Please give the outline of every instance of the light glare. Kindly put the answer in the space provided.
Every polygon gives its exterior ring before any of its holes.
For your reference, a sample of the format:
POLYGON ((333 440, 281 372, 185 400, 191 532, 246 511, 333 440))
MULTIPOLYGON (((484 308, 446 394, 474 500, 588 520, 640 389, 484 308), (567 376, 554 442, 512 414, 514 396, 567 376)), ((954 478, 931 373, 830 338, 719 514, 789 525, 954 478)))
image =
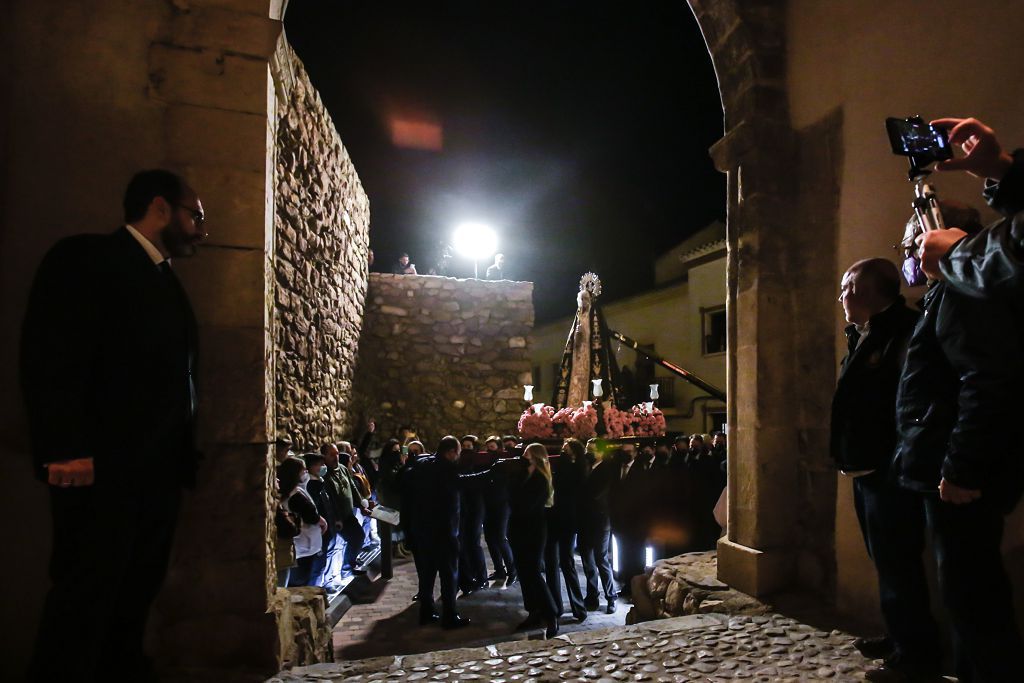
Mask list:
POLYGON ((497 248, 497 236, 494 230, 487 226, 479 223, 463 223, 456 228, 453 238, 453 244, 456 251, 465 257, 476 260, 487 258, 494 254, 497 248))

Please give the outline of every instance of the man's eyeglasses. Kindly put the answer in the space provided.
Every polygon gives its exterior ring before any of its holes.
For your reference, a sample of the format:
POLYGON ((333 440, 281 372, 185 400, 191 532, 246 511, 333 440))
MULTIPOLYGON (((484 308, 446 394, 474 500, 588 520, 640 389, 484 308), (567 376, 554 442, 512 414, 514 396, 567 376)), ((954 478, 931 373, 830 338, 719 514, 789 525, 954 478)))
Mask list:
POLYGON ((179 204, 178 207, 183 209, 189 212, 197 226, 199 226, 203 224, 205 220, 205 215, 203 211, 184 205, 179 204))

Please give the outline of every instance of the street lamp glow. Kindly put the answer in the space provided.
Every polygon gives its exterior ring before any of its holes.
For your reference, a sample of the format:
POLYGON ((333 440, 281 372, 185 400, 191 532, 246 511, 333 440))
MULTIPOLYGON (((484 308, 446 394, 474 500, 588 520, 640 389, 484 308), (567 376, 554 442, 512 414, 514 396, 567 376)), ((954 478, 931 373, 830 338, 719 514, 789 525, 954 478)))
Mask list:
POLYGON ((494 230, 488 226, 478 223, 464 223, 456 227, 453 237, 453 246, 458 253, 474 261, 474 276, 478 278, 478 261, 494 254, 497 249, 497 236, 494 230))

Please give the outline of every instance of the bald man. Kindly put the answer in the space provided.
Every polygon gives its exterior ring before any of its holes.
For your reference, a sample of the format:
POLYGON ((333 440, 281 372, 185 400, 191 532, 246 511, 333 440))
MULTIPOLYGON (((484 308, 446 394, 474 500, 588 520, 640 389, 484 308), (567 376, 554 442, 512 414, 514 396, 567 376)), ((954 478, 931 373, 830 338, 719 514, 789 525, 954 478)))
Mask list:
POLYGON ((856 644, 866 656, 885 659, 885 664, 867 673, 868 680, 925 680, 937 674, 938 630, 931 612, 922 556, 925 538, 925 508, 920 496, 899 486, 890 467, 897 440, 895 405, 899 380, 909 340, 919 317, 900 294, 900 274, 895 264, 885 259, 875 258, 855 262, 842 277, 840 299, 848 325, 845 329, 848 342, 832 404, 831 455, 841 473, 852 480, 855 508, 867 550, 875 565, 878 577, 882 612, 888 636, 858 640, 856 644))

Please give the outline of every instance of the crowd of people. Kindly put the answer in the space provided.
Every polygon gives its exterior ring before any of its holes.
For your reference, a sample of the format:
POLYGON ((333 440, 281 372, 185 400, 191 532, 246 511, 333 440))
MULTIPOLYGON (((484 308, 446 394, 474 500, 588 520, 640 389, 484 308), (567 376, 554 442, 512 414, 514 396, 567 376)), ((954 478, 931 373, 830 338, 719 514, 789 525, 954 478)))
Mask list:
POLYGON ((556 453, 539 443, 524 445, 514 436, 442 438, 434 454, 427 454, 420 440, 388 438, 375 457, 370 457, 375 428, 372 421, 358 448, 347 442, 324 444, 319 451, 294 456, 283 443, 278 470, 279 583, 283 586, 323 586, 329 593, 339 590, 347 578, 366 569, 358 563, 362 553, 379 543, 371 514, 377 504, 399 512, 399 527, 392 531, 396 556, 412 555, 419 578, 418 600, 421 625, 439 621, 446 628, 459 628, 469 622, 458 614, 455 598, 489 588, 520 586, 527 617, 519 629, 544 628, 549 636, 555 634, 564 611, 563 584, 570 614, 579 622, 601 607, 614 614, 618 597, 630 595, 630 578, 644 572, 648 547, 663 555, 714 547, 721 529, 711 513, 725 486, 726 435, 715 432, 706 445, 703 435, 679 436, 670 444, 566 440, 556 453), (619 560, 618 584, 613 569, 613 536, 619 560), (441 609, 434 603, 434 585, 440 581, 441 609), (585 580, 580 581, 575 556, 580 556, 585 580))
MULTIPOLYGON (((865 673, 870 681, 942 681, 942 630, 933 613, 923 555, 930 535, 943 602, 951 621, 956 676, 960 682, 1019 680, 1017 656, 1024 644, 1015 619, 1010 583, 1000 551, 1006 515, 1015 508, 1024 490, 1024 460, 1020 459, 1022 358, 1021 291, 1024 242, 1024 152, 1004 153, 992 129, 976 119, 939 119, 931 125, 949 130, 949 142, 962 148, 965 156, 938 163, 938 170, 963 170, 986 180, 985 199, 1007 217, 984 229, 977 209, 954 202, 938 203, 946 228, 924 232, 908 244, 909 282, 918 261, 929 286, 916 311, 900 295, 900 270, 887 258, 869 258, 853 264, 842 277, 840 301, 846 314, 848 346, 832 405, 831 453, 840 472, 853 479, 855 508, 868 553, 876 568, 886 634, 854 643, 867 657, 883 659, 883 664, 865 673)), ((922 232, 915 215, 908 226, 908 235, 922 232)))

